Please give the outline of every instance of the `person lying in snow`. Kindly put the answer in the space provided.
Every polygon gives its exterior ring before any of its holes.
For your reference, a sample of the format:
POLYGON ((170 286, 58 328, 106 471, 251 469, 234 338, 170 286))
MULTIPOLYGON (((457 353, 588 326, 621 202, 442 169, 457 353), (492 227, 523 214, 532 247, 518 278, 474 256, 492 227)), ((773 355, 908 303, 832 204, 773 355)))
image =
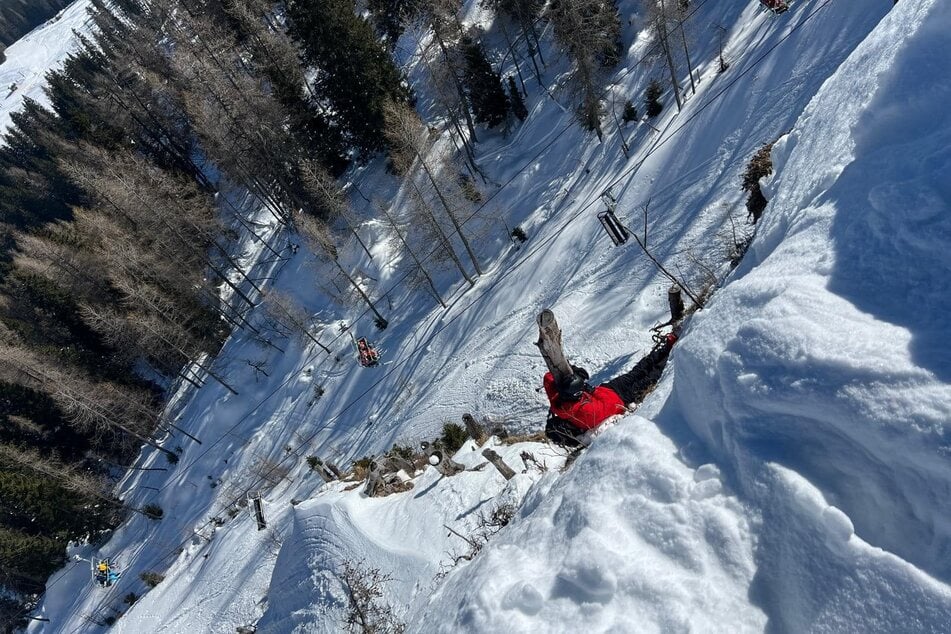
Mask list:
POLYGON ((677 336, 673 331, 664 337, 657 345, 628 372, 598 386, 592 388, 587 382, 589 375, 585 369, 571 366, 575 373, 559 386, 551 372, 546 373, 543 380, 543 386, 550 403, 550 408, 545 433, 552 442, 571 447, 585 444, 579 437, 598 427, 608 419, 626 412, 627 405, 641 400, 649 388, 655 383, 664 367, 677 336))

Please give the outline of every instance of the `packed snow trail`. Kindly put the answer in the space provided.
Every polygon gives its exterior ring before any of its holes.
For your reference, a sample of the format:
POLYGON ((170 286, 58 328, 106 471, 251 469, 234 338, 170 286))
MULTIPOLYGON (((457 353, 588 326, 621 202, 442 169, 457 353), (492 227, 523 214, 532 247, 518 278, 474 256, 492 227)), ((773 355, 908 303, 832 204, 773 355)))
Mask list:
POLYGON ((29 97, 45 105, 49 103, 43 90, 46 84, 45 76, 48 71, 58 67, 69 53, 77 49, 79 43, 71 36, 74 29, 85 33, 87 26, 87 10, 90 5, 89 0, 76 0, 53 18, 37 27, 5 50, 6 59, 0 66, 0 137, 10 123, 11 114, 20 109, 23 98, 29 97))

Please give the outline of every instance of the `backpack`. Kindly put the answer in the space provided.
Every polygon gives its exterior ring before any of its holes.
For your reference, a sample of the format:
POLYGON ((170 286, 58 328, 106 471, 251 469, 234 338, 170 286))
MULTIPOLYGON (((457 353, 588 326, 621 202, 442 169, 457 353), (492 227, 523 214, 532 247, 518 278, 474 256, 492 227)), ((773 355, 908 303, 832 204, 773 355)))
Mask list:
POLYGON ((584 432, 568 421, 557 416, 549 409, 545 430, 545 436, 553 443, 568 448, 574 448, 582 445, 578 438, 584 432))

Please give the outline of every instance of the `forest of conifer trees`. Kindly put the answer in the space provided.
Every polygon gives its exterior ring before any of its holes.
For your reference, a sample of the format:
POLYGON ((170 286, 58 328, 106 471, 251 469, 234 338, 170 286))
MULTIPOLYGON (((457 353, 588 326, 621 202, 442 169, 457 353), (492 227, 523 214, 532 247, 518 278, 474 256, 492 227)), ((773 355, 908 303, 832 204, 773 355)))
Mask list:
POLYGON ((234 389, 215 365, 215 355, 232 328, 257 328, 249 309, 263 301, 268 315, 290 329, 306 330, 306 318, 284 298, 266 293, 233 256, 238 231, 254 232, 247 209, 265 209, 324 263, 339 302, 356 301, 372 312, 380 329, 394 318, 373 300, 379 290, 341 263, 340 250, 362 221, 338 179, 353 164, 364 164, 382 153, 410 196, 400 213, 372 200, 378 218, 395 238, 420 289, 445 307, 437 269, 473 284, 484 269, 476 232, 462 226, 478 200, 481 176, 473 148, 488 127, 510 128, 526 117, 525 82, 544 82, 540 26, 550 21, 556 44, 572 63, 572 92, 581 125, 600 134, 602 73, 620 61, 620 20, 613 0, 482 0, 498 16, 494 25, 507 50, 491 50, 482 32, 461 23, 459 0, 371 0, 359 11, 353 0, 91 0, 92 31, 59 70, 48 74, 49 109, 27 99, 0 144, 0 513, 0 584, 28 600, 63 561, 68 540, 92 539, 131 512, 112 496, 113 484, 145 444, 164 452, 172 469, 177 457, 174 446, 191 441, 163 415, 163 404, 173 385, 214 381, 234 389), (432 34, 425 52, 436 121, 424 121, 415 109, 415 94, 392 54, 401 34, 409 28, 432 34), (458 152, 434 151, 433 125, 448 130, 458 152), (513 55, 519 73, 502 78, 496 59, 513 55))

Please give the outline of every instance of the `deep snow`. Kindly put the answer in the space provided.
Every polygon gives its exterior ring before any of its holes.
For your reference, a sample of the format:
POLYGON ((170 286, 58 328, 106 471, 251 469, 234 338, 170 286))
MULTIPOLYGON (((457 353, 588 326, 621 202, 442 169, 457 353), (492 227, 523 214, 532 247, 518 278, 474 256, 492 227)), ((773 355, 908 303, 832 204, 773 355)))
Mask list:
MULTIPOLYGON (((944 631, 951 620, 948 430, 951 369, 942 324, 947 307, 948 179, 948 70, 941 65, 949 24, 949 2, 904 0, 896 5, 801 0, 781 17, 762 13, 752 2, 697 3, 697 25, 722 24, 729 71, 717 76, 717 29, 701 30, 693 55, 701 79, 679 115, 670 98, 653 131, 642 122, 625 128, 634 150, 627 160, 609 120, 604 144, 571 125, 570 101, 558 80, 567 63, 547 47, 549 95, 529 83, 531 117, 508 138, 486 132, 477 148, 484 171, 503 188, 473 223, 493 232, 479 243, 486 273, 470 291, 457 284, 445 313, 419 292, 398 288, 382 305, 393 324, 376 338, 389 365, 361 370, 334 322, 354 320, 360 310, 320 317, 340 362, 301 342, 285 341, 283 356, 236 333, 218 364, 239 384, 240 396, 230 396, 213 384, 177 395, 174 412, 205 444, 182 443, 182 462, 167 473, 132 474, 120 485, 130 503, 159 503, 167 512, 160 523, 133 518, 98 552, 120 556, 127 575, 110 592, 91 590, 84 562, 51 579, 33 631, 98 631, 84 617, 144 588, 135 577, 144 570, 161 570, 167 579, 130 608, 113 629, 123 632, 232 631, 256 621, 265 632, 341 630, 341 592, 331 571, 346 561, 363 562, 392 576, 387 597, 414 631, 944 631), (311 453, 343 460, 427 437, 466 411, 507 421, 515 429, 538 430, 545 419, 533 317, 543 306, 555 308, 570 357, 606 381, 650 348, 648 327, 664 319, 667 283, 632 245, 612 249, 594 218, 601 192, 612 185, 620 217, 636 228, 649 200, 650 248, 672 269, 696 282, 698 270, 727 275, 724 243, 745 217, 738 177, 756 148, 788 132, 774 147, 775 177, 765 185, 770 202, 747 257, 689 325, 660 386, 635 415, 606 430, 567 472, 523 473, 507 487, 493 470, 438 481, 429 470, 410 492, 375 501, 320 483, 302 460, 311 453), (433 579, 459 540, 440 527, 472 528, 470 509, 509 497, 525 499, 516 518, 475 559, 433 579), (263 458, 288 465, 287 478, 264 491, 272 531, 257 532, 246 511, 213 531, 207 521, 249 488, 262 488, 254 473, 263 458), (531 238, 519 251, 506 245, 500 217, 531 238), (247 360, 267 360, 269 378, 251 371, 247 360), (328 389, 324 398, 308 407, 315 382, 328 389)), ((649 47, 631 2, 621 2, 628 56, 615 74, 610 97, 638 96, 658 66, 635 64, 649 47)), ((352 262, 388 288, 400 278, 378 223, 365 223, 360 233, 373 244, 373 262, 350 250, 352 262)), ((321 270, 303 250, 277 272, 275 284, 320 309, 311 281, 321 270)), ((353 175, 362 192, 401 206, 403 197, 375 164, 353 175)), ((262 231, 279 248, 292 238, 271 225, 262 231)), ((248 238, 241 256, 254 263, 262 248, 248 238)), ((467 20, 486 19, 474 3, 468 3, 467 20)), ((411 79, 425 69, 409 54, 411 79)), ((418 51, 411 34, 400 42, 405 51, 418 51)), ((373 334, 367 317, 351 330, 373 334)), ((149 452, 145 464, 163 463, 149 452)))

